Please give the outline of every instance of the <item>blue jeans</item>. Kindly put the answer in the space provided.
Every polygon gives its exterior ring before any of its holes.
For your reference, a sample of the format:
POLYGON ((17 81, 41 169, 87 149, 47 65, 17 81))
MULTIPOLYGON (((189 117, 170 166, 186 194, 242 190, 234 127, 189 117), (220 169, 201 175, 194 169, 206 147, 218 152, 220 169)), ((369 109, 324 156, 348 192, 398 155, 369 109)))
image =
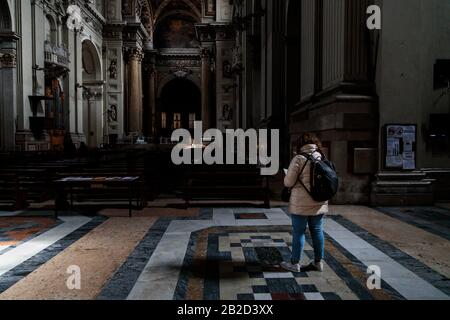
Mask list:
POLYGON ((314 216, 307 216, 291 215, 293 228, 292 255, 291 263, 296 264, 300 262, 304 247, 305 243, 305 233, 308 224, 311 235, 313 243, 315 262, 320 262, 324 257, 324 244, 323 221, 324 215, 314 216))

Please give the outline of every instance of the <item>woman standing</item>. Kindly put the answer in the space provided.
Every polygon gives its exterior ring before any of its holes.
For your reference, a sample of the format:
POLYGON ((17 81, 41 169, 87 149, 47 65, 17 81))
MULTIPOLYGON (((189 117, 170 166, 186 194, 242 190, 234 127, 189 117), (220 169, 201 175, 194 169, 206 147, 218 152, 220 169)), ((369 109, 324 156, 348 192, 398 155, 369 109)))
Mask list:
POLYGON ((323 156, 321 152, 321 144, 316 135, 309 133, 304 133, 298 141, 297 150, 297 156, 295 156, 291 163, 284 181, 285 186, 291 189, 291 195, 289 207, 289 212, 291 215, 293 228, 292 257, 290 262, 282 262, 281 267, 289 271, 298 272, 323 271, 324 247, 323 219, 325 214, 328 213, 328 202, 315 202, 307 190, 311 190, 310 186, 311 168, 308 156, 316 159, 321 160, 323 156), (309 226, 314 248, 314 261, 307 266, 302 267, 300 263, 305 243, 305 234, 307 226, 309 226))

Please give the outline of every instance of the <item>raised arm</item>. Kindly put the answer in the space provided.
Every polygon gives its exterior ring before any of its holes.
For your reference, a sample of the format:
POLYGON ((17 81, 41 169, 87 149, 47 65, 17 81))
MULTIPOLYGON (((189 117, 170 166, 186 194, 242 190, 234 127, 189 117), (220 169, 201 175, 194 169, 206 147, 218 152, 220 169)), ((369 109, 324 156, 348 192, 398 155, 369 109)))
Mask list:
POLYGON ((295 186, 298 180, 298 175, 300 174, 302 162, 299 157, 295 157, 291 162, 286 176, 284 180, 284 183, 286 187, 291 188, 295 186))

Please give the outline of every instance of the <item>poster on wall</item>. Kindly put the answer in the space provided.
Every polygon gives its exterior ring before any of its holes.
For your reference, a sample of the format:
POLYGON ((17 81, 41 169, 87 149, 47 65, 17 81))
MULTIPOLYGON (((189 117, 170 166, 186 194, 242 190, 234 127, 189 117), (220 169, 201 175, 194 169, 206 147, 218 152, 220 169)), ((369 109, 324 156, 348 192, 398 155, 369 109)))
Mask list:
POLYGON ((416 147, 417 127, 414 125, 386 125, 386 156, 385 163, 387 169, 412 170, 416 170, 416 147))

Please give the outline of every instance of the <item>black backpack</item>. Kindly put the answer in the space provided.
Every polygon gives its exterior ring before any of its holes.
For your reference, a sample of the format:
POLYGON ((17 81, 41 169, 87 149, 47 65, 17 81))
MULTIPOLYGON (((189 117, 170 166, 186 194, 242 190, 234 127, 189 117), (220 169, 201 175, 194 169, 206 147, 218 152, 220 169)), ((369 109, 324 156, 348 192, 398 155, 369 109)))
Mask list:
POLYGON ((310 194, 314 201, 319 202, 323 202, 331 200, 338 192, 339 184, 339 179, 335 167, 331 161, 327 160, 323 155, 321 160, 314 158, 312 154, 300 154, 306 157, 307 161, 302 171, 303 171, 309 161, 311 164, 311 180, 310 182, 311 188, 309 191, 300 179, 298 180, 303 186, 308 193, 310 194))

